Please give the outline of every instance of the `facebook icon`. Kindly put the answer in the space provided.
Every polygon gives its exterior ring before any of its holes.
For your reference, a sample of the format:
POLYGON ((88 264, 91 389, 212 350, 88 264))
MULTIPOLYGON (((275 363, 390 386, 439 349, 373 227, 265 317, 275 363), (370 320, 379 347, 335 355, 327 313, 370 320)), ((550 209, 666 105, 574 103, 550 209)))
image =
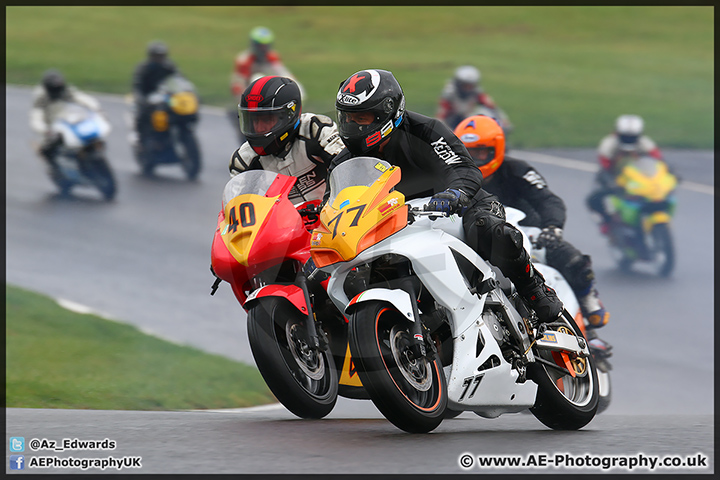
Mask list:
POLYGON ((24 468, 24 455, 11 455, 10 458, 10 469, 13 470, 23 470, 24 468))

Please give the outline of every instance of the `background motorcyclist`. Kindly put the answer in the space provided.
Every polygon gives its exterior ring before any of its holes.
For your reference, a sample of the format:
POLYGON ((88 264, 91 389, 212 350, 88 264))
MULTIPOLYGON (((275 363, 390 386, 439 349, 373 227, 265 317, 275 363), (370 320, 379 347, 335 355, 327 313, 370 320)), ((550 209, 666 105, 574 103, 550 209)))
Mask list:
MULTIPOLYGON (((135 103, 134 108, 135 117, 134 126, 137 137, 133 139, 133 143, 142 139, 143 135, 150 125, 150 110, 148 102, 148 96, 157 90, 160 84, 169 76, 179 72, 176 66, 169 57, 169 49, 163 41, 153 41, 147 45, 147 58, 136 67, 132 81, 133 98, 135 103)), ((138 142, 141 146, 143 142, 138 142)))
POLYGON ((43 136, 43 140, 40 146, 39 150, 43 158, 49 165, 52 171, 56 172, 57 168, 56 157, 58 150, 62 143, 61 135, 52 134, 51 125, 64 106, 66 102, 76 103, 95 111, 100 111, 100 104, 96 99, 82 92, 74 86, 68 85, 62 73, 55 69, 50 69, 43 74, 41 82, 33 91, 33 104, 30 114, 30 124, 32 129, 43 136))
MULTIPOLYGON (((540 320, 546 322, 554 320, 562 311, 562 304, 553 290, 546 285, 541 274, 533 268, 529 255, 523 247, 521 232, 506 222, 503 206, 495 196, 482 189, 482 176, 464 146, 448 127, 438 120, 405 110, 405 99, 401 87, 390 71, 369 69, 355 73, 342 83, 336 97, 336 105, 339 133, 346 147, 332 162, 330 169, 349 158, 360 156, 368 156, 381 158, 402 169, 402 178, 397 188, 409 199, 433 195, 428 206, 431 210, 462 214, 463 227, 468 245, 499 268, 516 286, 520 294, 536 311, 540 320)), ((329 197, 329 188, 325 195, 325 202, 329 197)))
POLYGON ((498 108, 492 98, 484 92, 480 84, 481 80, 481 73, 475 66, 465 65, 457 68, 452 79, 447 81, 442 91, 436 117, 444 122, 449 128, 454 129, 462 120, 475 113, 475 109, 480 106, 484 106, 494 111, 498 108))
POLYGON ((604 137, 598 147, 598 161, 601 167, 595 178, 595 187, 587 199, 587 206, 602 217, 601 232, 605 235, 608 231, 609 217, 604 204, 604 198, 618 188, 616 179, 626 161, 646 155, 662 160, 662 154, 654 141, 644 133, 644 121, 639 115, 621 115, 616 119, 614 132, 604 137))
POLYGON ((583 254, 563 237, 563 229, 566 218, 566 208, 562 199, 552 192, 542 175, 526 162, 508 156, 505 152, 505 138, 503 130, 494 119, 481 115, 476 115, 463 120, 456 128, 454 132, 463 143, 483 175, 483 188, 498 197, 503 204, 524 211, 526 215, 521 224, 538 227, 542 230, 537 240, 546 250, 546 258, 548 265, 558 270, 567 280, 579 301, 583 315, 588 321, 590 327, 596 328, 604 326, 609 321, 609 314, 600 301, 594 283, 595 276, 591 266, 591 257, 583 254))
POLYGON ((309 201, 322 199, 325 191, 325 181, 327 168, 334 156, 342 150, 344 146, 338 135, 337 128, 332 119, 324 115, 302 112, 302 102, 299 87, 292 79, 280 76, 265 76, 251 83, 242 94, 239 107, 240 127, 247 140, 232 155, 229 166, 231 176, 250 169, 262 169, 296 177, 297 181, 288 198, 296 205, 309 201))
POLYGON ((297 84, 303 97, 304 92, 301 86, 283 63, 277 51, 273 49, 274 35, 267 27, 256 27, 249 33, 250 47, 236 55, 233 71, 231 77, 231 90, 238 103, 240 103, 242 94, 252 81, 260 76, 271 75, 283 76, 292 79, 297 84))

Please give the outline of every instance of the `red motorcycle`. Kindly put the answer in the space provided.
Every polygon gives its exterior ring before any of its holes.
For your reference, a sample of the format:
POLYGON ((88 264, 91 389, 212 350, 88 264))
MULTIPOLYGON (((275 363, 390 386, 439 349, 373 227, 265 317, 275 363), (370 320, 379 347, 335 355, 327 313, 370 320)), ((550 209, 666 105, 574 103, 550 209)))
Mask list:
MULTIPOLYGON (((347 322, 328 299, 323 283, 307 281, 303 269, 310 256, 310 231, 318 222, 317 200, 294 207, 288 196, 297 178, 260 170, 252 170, 238 174, 226 184, 211 251, 211 267, 216 278, 212 294, 222 280, 229 282, 237 299, 247 313, 247 327, 252 353, 258 368, 270 390, 289 411, 302 418, 322 418, 334 408, 338 394, 338 365, 346 364, 345 378, 354 372, 345 354, 347 350, 347 322)), ((357 376, 345 382, 352 390, 353 382, 357 376)))

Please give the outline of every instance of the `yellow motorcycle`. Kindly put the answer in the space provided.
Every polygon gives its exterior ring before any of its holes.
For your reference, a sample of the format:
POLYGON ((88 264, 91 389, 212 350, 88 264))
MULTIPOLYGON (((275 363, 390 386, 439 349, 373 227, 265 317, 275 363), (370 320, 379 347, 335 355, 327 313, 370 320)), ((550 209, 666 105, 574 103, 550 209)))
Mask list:
POLYGON ((647 262, 655 272, 662 276, 669 276, 674 268, 675 260, 674 244, 671 232, 670 223, 676 207, 676 198, 674 192, 678 182, 677 178, 669 169, 665 162, 649 156, 643 156, 637 159, 626 161, 616 181, 619 188, 606 198, 606 207, 611 216, 608 234, 611 250, 618 265, 623 271, 629 271, 636 262, 647 262))

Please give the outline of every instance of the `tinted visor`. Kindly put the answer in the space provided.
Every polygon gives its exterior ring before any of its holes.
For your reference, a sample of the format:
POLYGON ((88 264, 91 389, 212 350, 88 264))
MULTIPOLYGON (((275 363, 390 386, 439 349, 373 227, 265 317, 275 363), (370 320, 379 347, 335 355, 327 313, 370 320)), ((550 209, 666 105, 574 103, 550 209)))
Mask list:
POLYGON ((285 130, 293 120, 294 112, 285 105, 284 106, 271 108, 254 108, 250 109, 243 107, 239 108, 240 118, 240 125, 242 133, 246 135, 263 135, 274 132, 279 132, 285 130))
POLYGON ((466 148, 474 160, 477 166, 482 166, 487 164, 492 161, 495 157, 495 147, 479 146, 481 147, 466 148))
POLYGON ((342 137, 349 138, 363 138, 380 129, 390 120, 391 113, 386 113, 381 110, 375 109, 358 112, 347 112, 337 109, 338 125, 338 131, 342 137))
POLYGON ((639 136, 638 135, 626 134, 620 134, 619 137, 619 142, 622 144, 629 145, 633 145, 637 143, 638 141, 639 136))

